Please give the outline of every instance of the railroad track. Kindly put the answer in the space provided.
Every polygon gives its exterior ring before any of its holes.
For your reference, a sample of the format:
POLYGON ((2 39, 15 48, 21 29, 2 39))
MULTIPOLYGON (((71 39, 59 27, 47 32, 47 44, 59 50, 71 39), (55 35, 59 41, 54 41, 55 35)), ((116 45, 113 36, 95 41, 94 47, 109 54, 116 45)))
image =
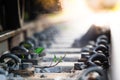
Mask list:
MULTIPOLYGON (((74 70, 74 64, 77 63, 78 59, 82 58, 81 57, 80 53, 81 51, 81 49, 79 48, 73 48, 71 47, 74 40, 69 37, 67 37, 62 34, 63 36, 57 37, 55 39, 55 43, 53 43, 51 47, 47 49, 46 50, 46 54, 47 52, 46 56, 42 58, 38 64, 38 65, 33 66, 39 69, 39 67, 47 66, 51 64, 51 63, 53 60, 55 54, 57 58, 58 57, 63 56, 66 54, 65 58, 57 65, 53 67, 47 68, 45 68, 45 71, 47 72, 41 73, 37 73, 33 76, 29 77, 27 77, 24 79, 31 80, 77 80, 77 79, 80 75, 82 71, 74 70)), ((52 63, 53 64, 55 64, 55 62, 52 63)))
MULTIPOLYGON (((95 43, 87 43, 89 44, 82 48, 76 48, 72 46, 73 42, 75 41, 75 37, 73 37, 73 34, 68 32, 67 34, 65 30, 61 30, 63 31, 60 35, 56 37, 56 36, 52 39, 49 37, 54 37, 51 35, 47 36, 48 38, 46 39, 44 39, 44 35, 42 33, 37 35, 42 37, 39 37, 38 40, 38 44, 40 44, 37 49, 35 48, 32 48, 30 49, 27 47, 20 45, 21 47, 16 47, 12 49, 11 48, 11 52, 17 51, 18 48, 18 51, 22 49, 21 55, 17 54, 20 52, 16 52, 17 57, 18 55, 21 59, 20 67, 18 70, 14 70, 10 71, 14 73, 14 75, 21 75, 20 77, 16 77, 12 76, 12 79, 19 80, 17 79, 23 78, 20 80, 89 80, 88 78, 94 79, 99 78, 99 80, 108 80, 108 73, 107 75, 108 70, 110 67, 110 63, 108 59, 110 55, 109 54, 109 50, 110 46, 109 39, 106 35, 101 35, 97 37, 95 42, 93 41, 95 43), (43 55, 41 55, 41 53, 31 51, 34 49, 35 51, 39 49, 43 49, 44 51, 43 50, 43 55), (29 52, 27 50, 23 50, 23 49, 22 47, 23 47, 29 50, 29 52), (95 71, 98 75, 94 74, 95 71), (28 57, 30 55, 31 55, 31 58, 28 57), (47 46, 48 47, 45 47, 43 46, 47 46), (67 36, 64 35, 68 34, 67 35, 67 36), (46 49, 44 50, 44 47, 46 49), (29 54, 27 53, 32 53, 30 54, 29 54), (27 54, 27 58, 26 55, 26 53, 27 54), (71 37, 69 36, 72 35, 71 37), (22 57, 24 56, 25 58, 22 57), (42 42, 39 42, 40 41, 42 42), (43 45, 44 44, 46 45, 43 45), (25 54, 22 54, 23 53, 25 54), (83 79, 80 79, 81 78, 83 79)), ((5 55, 3 55, 2 59, 4 60, 5 55)), ((32 43, 32 41, 34 39, 30 39, 32 43)), ((33 37, 36 38, 38 37, 33 37)), ((20 62, 19 59, 18 61, 20 62)), ((8 53, 7 55, 9 55, 8 53)), ((11 57, 13 57, 12 55, 11 57)), ((16 57, 15 59, 17 59, 16 57)), ((27 45, 27 42, 26 43, 27 45)), ((78 43, 79 45, 79 42, 78 43)))

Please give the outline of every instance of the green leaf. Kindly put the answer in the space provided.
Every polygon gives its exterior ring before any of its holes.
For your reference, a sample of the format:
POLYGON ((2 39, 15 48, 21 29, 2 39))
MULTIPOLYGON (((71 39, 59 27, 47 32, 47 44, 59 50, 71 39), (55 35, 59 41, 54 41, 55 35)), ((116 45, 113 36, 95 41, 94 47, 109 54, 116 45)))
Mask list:
POLYGON ((22 55, 22 59, 26 58, 25 57, 23 53, 22 55))
POLYGON ((37 48, 33 51, 37 54, 41 54, 44 49, 45 48, 39 47, 37 48))
POLYGON ((62 62, 62 56, 60 56, 59 61, 62 62))
POLYGON ((24 43, 23 46, 28 49, 31 49, 32 47, 30 44, 26 43, 24 43))
POLYGON ((56 61, 58 60, 55 54, 53 60, 54 62, 58 62, 56 61))

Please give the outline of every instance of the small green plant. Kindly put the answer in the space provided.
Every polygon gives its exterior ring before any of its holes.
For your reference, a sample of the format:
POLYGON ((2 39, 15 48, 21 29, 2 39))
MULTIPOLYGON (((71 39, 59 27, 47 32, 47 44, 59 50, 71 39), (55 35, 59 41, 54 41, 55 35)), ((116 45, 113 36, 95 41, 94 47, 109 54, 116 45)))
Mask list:
POLYGON ((63 57, 61 56, 60 55, 59 61, 62 62, 63 57))
POLYGON ((23 46, 28 49, 31 49, 32 48, 31 44, 27 43, 24 43, 23 46))
MULTIPOLYGON (((62 57, 61 55, 59 58, 54 54, 53 60, 49 66, 45 66, 41 68, 47 68, 54 67, 60 63, 60 61, 61 63, 64 58, 65 58, 66 54, 62 57), (52 65, 53 62, 56 62, 56 64, 52 65)), ((39 47, 37 48, 33 51, 37 54, 41 54, 44 49, 45 48, 39 47)))
POLYGON ((53 60, 55 62, 59 61, 62 62, 62 57, 61 55, 58 59, 55 54, 53 60))
POLYGON ((26 58, 25 57, 23 53, 22 55, 22 59, 26 58))
POLYGON ((58 62, 56 61, 58 60, 55 54, 53 60, 54 62, 58 62))
POLYGON ((52 62, 51 62, 49 66, 45 66, 41 68, 48 68, 57 66, 60 62, 63 62, 61 61, 65 58, 66 54, 62 57, 61 55, 58 59, 55 54, 52 62), (57 63, 53 64, 53 61, 57 63))
POLYGON ((37 54, 41 54, 44 49, 43 47, 39 47, 37 48, 33 51, 37 54))

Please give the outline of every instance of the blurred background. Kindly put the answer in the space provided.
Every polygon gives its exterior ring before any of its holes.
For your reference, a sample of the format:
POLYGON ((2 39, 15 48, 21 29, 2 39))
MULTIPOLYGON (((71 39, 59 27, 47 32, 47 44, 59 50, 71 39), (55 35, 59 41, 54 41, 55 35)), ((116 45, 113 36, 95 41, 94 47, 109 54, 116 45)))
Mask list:
MULTIPOLYGON (((25 37, 30 37, 34 35, 35 33, 44 31, 45 30, 53 26, 56 27, 60 27, 61 31, 61 35, 58 36, 60 37, 56 39, 59 41, 70 41, 71 43, 70 45, 74 48, 81 48, 87 45, 90 40, 91 40, 95 41, 98 36, 102 34, 107 34, 105 35, 109 36, 109 40, 111 41, 111 34, 112 32, 114 36, 113 43, 114 49, 113 51, 114 55, 112 54, 114 56, 113 61, 114 66, 113 74, 115 78, 112 80, 120 80, 120 77, 115 74, 119 74, 118 70, 120 71, 118 67, 119 67, 119 55, 116 53, 120 52, 118 49, 119 45, 117 43, 119 39, 115 39, 116 37, 119 38, 119 32, 120 22, 119 24, 120 18, 120 0, 0 0, 0 51, 1 55, 2 53, 11 49, 16 46, 22 41, 23 41, 27 38, 25 37), (78 43, 79 40, 79 45, 78 43)), ((110 73, 111 75, 111 69, 110 71, 109 69, 110 73)), ((65 46, 64 44, 61 45, 65 46)))
MULTIPOLYGON (((115 16, 115 19, 118 19, 118 15, 120 8, 120 1, 118 0, 68 0, 70 1, 64 0, 24 0, 26 1, 20 0, 21 1, 14 0, 10 2, 6 0, 1 0, 0 2, 1 6, 0 4, 1 17, 0 18, 1 26, 5 26, 3 27, 1 27, 1 31, 8 30, 10 30, 9 27, 5 28, 7 26, 14 25, 19 27, 21 24, 19 19, 21 19, 21 22, 29 22, 27 21, 38 19, 40 16, 40 19, 43 15, 43 17, 52 19, 53 22, 62 21, 67 21, 71 23, 71 22, 76 24, 68 24, 75 27, 75 25, 79 26, 83 26, 81 27, 76 27, 79 28, 87 28, 84 26, 92 25, 90 24, 107 25, 112 24, 114 20, 113 19, 115 16), (11 18, 12 15, 17 16, 19 16, 17 21, 17 17, 11 18), (12 5, 10 4, 15 4, 17 5, 12 5), (16 24, 13 24, 14 22, 15 21, 16 24), (11 20, 12 18, 13 20, 11 20)), ((13 27, 12 27, 13 29, 15 28, 13 27)))

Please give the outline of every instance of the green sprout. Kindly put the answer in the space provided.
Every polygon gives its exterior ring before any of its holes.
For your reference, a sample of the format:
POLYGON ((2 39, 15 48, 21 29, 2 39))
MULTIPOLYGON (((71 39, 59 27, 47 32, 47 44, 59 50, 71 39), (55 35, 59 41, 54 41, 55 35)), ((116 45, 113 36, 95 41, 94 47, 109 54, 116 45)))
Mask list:
POLYGON ((33 51, 37 54, 41 54, 44 49, 45 48, 39 47, 37 48, 33 51))
POLYGON ((64 57, 60 56, 60 58, 57 58, 55 54, 53 60, 55 62, 60 61, 58 62, 62 62, 62 58, 64 57))
POLYGON ((63 57, 61 56, 60 55, 59 61, 62 62, 63 57))
POLYGON ((26 58, 25 57, 23 53, 22 55, 22 59, 26 58))
POLYGON ((23 46, 28 49, 31 49, 32 47, 30 44, 26 43, 24 43, 23 46))
POLYGON ((58 62, 56 61, 58 60, 55 54, 53 60, 54 62, 58 62))

